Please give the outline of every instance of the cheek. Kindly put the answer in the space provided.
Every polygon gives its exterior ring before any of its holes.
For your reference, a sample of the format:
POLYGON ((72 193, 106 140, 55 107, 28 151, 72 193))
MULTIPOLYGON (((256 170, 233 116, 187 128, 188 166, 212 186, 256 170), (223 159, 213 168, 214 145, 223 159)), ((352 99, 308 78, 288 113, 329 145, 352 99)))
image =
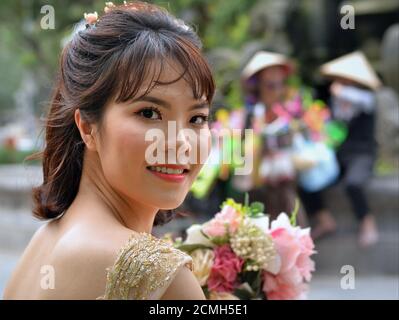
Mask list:
POLYGON ((145 130, 141 130, 139 126, 120 125, 115 131, 115 139, 114 143, 118 149, 118 153, 116 156, 127 163, 138 162, 143 162, 144 154, 147 144, 145 141, 145 130))
POLYGON ((138 180, 133 177, 140 172, 139 168, 141 168, 144 161, 144 156, 147 145, 145 141, 145 130, 139 125, 135 125, 126 119, 122 119, 119 121, 115 121, 109 124, 106 129, 106 135, 101 156, 101 160, 104 174, 108 182, 115 188, 125 193, 135 189, 135 184, 138 180))

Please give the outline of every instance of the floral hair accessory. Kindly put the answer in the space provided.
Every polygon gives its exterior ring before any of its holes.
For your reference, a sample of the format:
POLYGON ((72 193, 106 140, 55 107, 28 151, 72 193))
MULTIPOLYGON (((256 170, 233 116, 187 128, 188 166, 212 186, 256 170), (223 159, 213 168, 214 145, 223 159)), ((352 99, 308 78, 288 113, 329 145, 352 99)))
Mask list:
POLYGON ((84 18, 86 21, 86 27, 88 27, 90 25, 95 25, 98 21, 98 13, 96 12, 92 13, 84 13, 84 18))
POLYGON ((104 12, 107 13, 113 8, 116 7, 113 3, 114 2, 105 2, 105 5, 104 12))

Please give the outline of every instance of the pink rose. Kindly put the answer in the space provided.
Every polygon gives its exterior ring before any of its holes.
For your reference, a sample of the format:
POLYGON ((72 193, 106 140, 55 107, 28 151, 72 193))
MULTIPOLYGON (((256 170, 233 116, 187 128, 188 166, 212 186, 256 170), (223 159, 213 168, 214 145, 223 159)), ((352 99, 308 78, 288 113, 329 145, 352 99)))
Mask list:
POLYGON ((239 213, 232 207, 228 205, 223 207, 221 212, 217 213, 213 219, 208 222, 204 224, 203 230, 208 236, 215 237, 221 237, 225 236, 227 232, 234 233, 238 229, 240 222, 241 217, 239 213))
POLYGON ((303 235, 300 237, 301 249, 302 251, 297 260, 297 264, 296 264, 302 276, 304 277, 305 281, 310 281, 312 276, 312 274, 311 273, 315 271, 315 265, 314 261, 310 258, 311 255, 315 253, 314 248, 314 244, 312 238, 308 235, 303 235))
POLYGON ((227 227, 223 221, 219 220, 214 218, 205 224, 204 223, 203 229, 204 233, 209 236, 212 237, 223 237, 227 232, 227 227))
POLYGON ((271 235, 274 241, 275 247, 277 251, 281 258, 281 266, 280 273, 283 273, 295 267, 297 259, 301 253, 301 248, 298 240, 290 233, 286 229, 280 228, 271 232, 271 235))
MULTIPOLYGON (((303 299, 305 298, 305 294, 308 288, 305 283, 300 282, 294 285, 292 283, 293 279, 290 279, 290 276, 286 275, 281 275, 275 276, 269 273, 265 272, 263 279, 264 281, 263 290, 267 296, 267 299, 272 300, 290 300, 303 299)), ((296 278, 294 274, 291 274, 295 277, 292 278, 296 278)), ((296 282, 296 280, 293 281, 296 282)))
POLYGON ((244 260, 237 256, 227 244, 216 248, 214 251, 215 256, 214 261, 207 284, 210 291, 223 292, 232 292, 237 278, 237 274, 241 271, 244 260))
POLYGON ((270 233, 274 241, 275 247, 281 259, 281 267, 278 275, 273 275, 267 272, 263 274, 264 281, 263 290, 269 299, 299 299, 304 298, 307 288, 305 281, 310 281, 311 277, 311 273, 315 270, 314 262, 309 258, 314 252, 314 244, 308 233, 302 232, 292 232, 285 228, 276 228, 270 233))

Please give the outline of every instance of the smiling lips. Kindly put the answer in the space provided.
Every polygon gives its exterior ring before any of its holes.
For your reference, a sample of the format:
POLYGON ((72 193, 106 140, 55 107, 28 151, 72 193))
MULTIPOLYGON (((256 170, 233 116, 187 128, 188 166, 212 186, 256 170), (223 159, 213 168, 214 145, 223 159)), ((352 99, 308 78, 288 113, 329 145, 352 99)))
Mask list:
POLYGON ((170 182, 182 182, 185 178, 187 174, 189 171, 188 167, 183 165, 164 164, 162 165, 147 166, 147 169, 152 173, 160 178, 170 182))

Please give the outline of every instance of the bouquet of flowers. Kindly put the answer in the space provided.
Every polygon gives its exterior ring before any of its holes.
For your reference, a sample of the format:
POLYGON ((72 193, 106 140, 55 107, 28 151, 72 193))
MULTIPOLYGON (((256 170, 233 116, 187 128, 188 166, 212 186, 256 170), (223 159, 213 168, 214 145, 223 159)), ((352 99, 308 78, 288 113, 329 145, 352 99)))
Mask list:
POLYGON ((310 258, 314 252, 314 244, 309 234, 310 228, 303 229, 296 225, 296 213, 298 209, 298 203, 290 219, 287 214, 281 213, 270 225, 268 216, 263 213, 263 204, 258 202, 248 205, 248 196, 244 204, 237 203, 232 199, 227 199, 221 206, 221 211, 217 213, 213 219, 201 225, 193 225, 187 229, 187 237, 183 242, 181 238, 175 241, 175 246, 191 255, 194 263, 194 272, 208 299, 306 299, 307 284, 311 279, 312 273, 315 269, 314 261, 310 258))

